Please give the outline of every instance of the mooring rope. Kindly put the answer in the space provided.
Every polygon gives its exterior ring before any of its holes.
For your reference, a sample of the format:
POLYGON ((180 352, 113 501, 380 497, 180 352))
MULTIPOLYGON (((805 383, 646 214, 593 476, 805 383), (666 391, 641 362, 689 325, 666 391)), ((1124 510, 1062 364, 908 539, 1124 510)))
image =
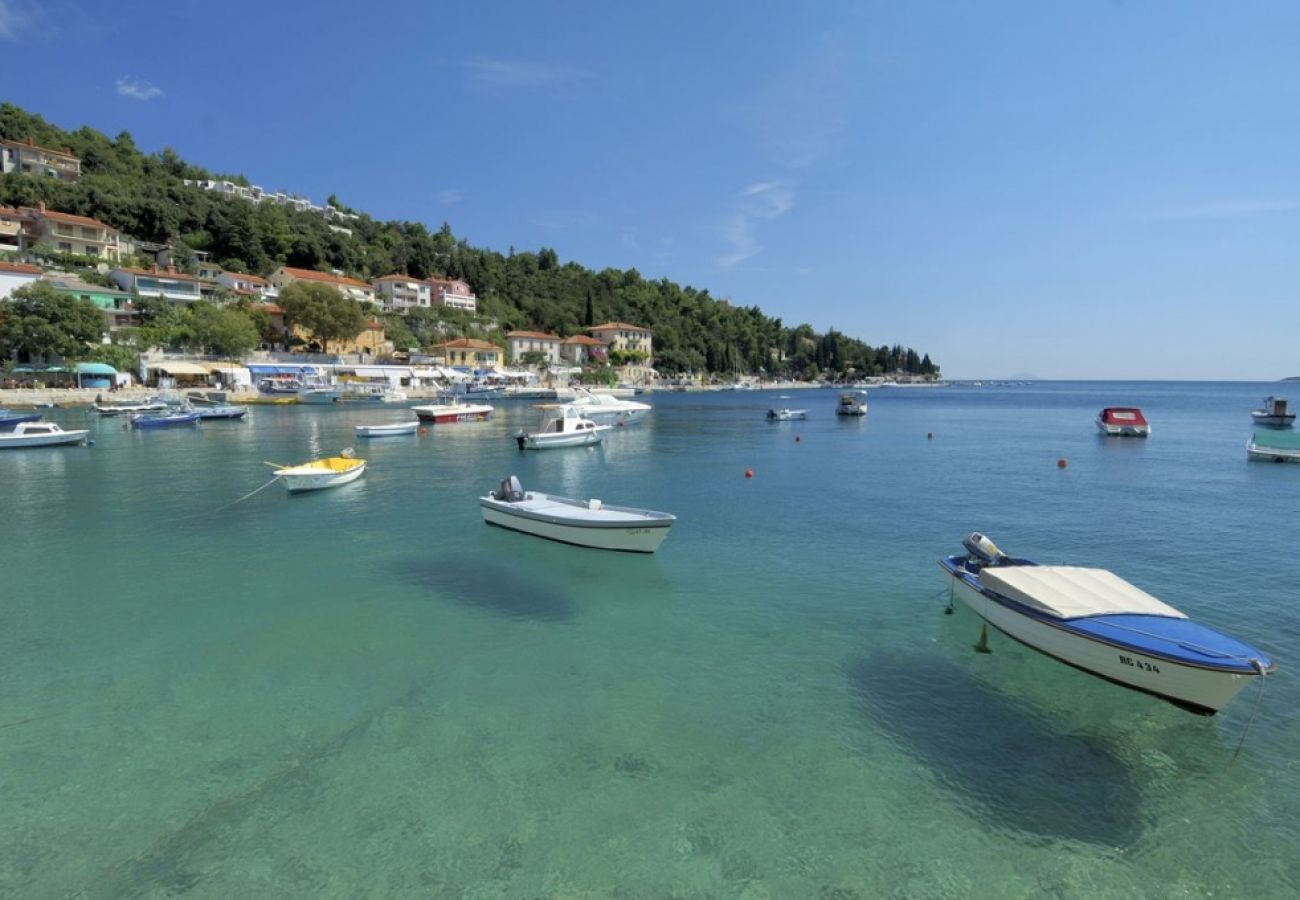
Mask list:
POLYGON ((266 483, 245 495, 225 505, 214 510, 209 514, 214 514, 225 510, 243 501, 248 499, 275 483, 279 479, 279 475, 275 475, 266 483))
POLYGON ((1254 723, 1262 706, 1262 699, 1266 677, 1266 671, 1262 663, 1258 658, 1250 660, 1260 675, 1260 687, 1257 693, 1257 701, 1254 709, 1240 738, 1237 746, 1225 769, 1229 769, 1235 762, 1244 744, 1246 737, 1254 723))

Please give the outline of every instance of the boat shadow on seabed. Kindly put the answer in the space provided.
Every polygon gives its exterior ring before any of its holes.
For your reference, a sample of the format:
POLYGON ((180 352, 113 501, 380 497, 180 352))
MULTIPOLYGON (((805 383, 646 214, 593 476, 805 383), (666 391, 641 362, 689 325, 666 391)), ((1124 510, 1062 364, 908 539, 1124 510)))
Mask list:
POLYGON ((940 655, 878 652, 850 661, 845 672, 866 716, 959 796, 959 804, 992 824, 1050 840, 1074 840, 1115 848, 1131 847, 1141 836, 1141 795, 1129 770, 1110 748, 1092 737, 1056 733, 1048 723, 979 681, 974 675, 940 655))
POLYGON ((527 576, 499 558, 461 554, 439 558, 415 557, 399 562, 399 575, 407 582, 467 606, 491 612, 508 618, 545 621, 568 621, 574 618, 577 606, 571 598, 549 587, 536 578, 527 576))

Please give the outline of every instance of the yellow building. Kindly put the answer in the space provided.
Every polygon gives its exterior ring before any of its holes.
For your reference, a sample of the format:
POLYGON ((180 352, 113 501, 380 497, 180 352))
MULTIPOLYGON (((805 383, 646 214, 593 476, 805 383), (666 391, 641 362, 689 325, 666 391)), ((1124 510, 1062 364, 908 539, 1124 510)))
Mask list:
POLYGON ((430 347, 431 355, 443 357, 446 365, 476 368, 496 368, 502 363, 502 351, 500 347, 485 341, 467 338, 462 338, 430 347))
MULTIPOLYGON (((336 339, 329 342, 328 351, 333 354, 367 354, 373 356, 390 356, 393 349, 391 342, 387 340, 383 326, 376 318, 370 316, 365 327, 356 337, 349 339, 336 339)), ((309 332, 294 324, 291 331, 308 346, 317 342, 309 332)), ((277 306, 281 317, 284 312, 277 306)))

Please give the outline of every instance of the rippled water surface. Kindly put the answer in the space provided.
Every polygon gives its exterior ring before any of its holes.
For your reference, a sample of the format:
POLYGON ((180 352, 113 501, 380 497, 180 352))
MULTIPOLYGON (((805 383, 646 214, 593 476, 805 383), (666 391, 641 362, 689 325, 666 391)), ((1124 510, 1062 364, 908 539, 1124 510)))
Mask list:
POLYGON ((493 422, 431 427, 426 435, 362 442, 352 425, 402 418, 402 408, 255 408, 246 422, 137 433, 73 409, 52 411, 65 427, 89 422, 94 447, 0 452, 0 897, 455 897, 459 898, 1280 897, 1300 893, 1299 606, 1290 564, 1300 543, 1300 467, 1246 462, 1249 412, 1275 384, 1047 383, 1004 387, 872 390, 866 420, 836 419, 834 391, 656 394, 648 421, 613 433, 603 447, 520 454, 509 436, 534 415, 523 403, 502 403, 493 422), (1018 556, 1107 567, 1188 613, 1274 654, 1281 671, 1210 720, 1088 677, 993 634, 991 656, 972 653, 979 623, 964 609, 948 617, 937 559, 978 528, 1018 556), (680 521, 654 557, 599 553, 483 526, 475 498, 512 472, 531 488, 674 512, 680 521), (229 507, 268 480, 268 462, 294 463, 351 445, 371 463, 363 479, 342 489, 289 498, 277 484, 229 507), (1103 405, 1141 405, 1154 427, 1148 441, 1101 439, 1091 421, 1103 405), (766 408, 808 407, 807 422, 764 422, 766 408))

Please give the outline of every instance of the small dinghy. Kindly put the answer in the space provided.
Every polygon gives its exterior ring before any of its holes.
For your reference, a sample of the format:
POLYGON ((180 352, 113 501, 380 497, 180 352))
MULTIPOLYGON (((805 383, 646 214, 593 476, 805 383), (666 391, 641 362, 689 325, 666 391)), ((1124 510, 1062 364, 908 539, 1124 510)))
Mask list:
POLYGON ((418 416, 419 421, 436 424, 446 424, 489 420, 495 407, 485 404, 469 404, 456 402, 410 407, 418 416))
POLYGON ((1150 433, 1150 427, 1141 410, 1136 408, 1117 408, 1104 408, 1098 415, 1095 421, 1100 432, 1107 436, 1130 437, 1148 437, 1150 433))
POLYGON ((285 485, 290 494, 340 486, 356 480, 363 474, 367 461, 352 456, 349 451, 344 451, 341 455, 314 460, 300 465, 280 468, 274 473, 285 485))
POLYGON ((513 475, 502 481, 500 488, 479 499, 485 523, 561 542, 590 548, 645 553, 655 553, 676 520, 672 514, 650 510, 606 505, 599 499, 579 500, 523 490, 517 477, 513 475))
POLYGON ((1247 444, 1248 459, 1263 461, 1300 463, 1300 436, 1292 432, 1274 431, 1255 431, 1247 444))
POLYGON ((1213 715, 1255 678, 1275 671, 1275 662, 1260 649, 1192 621, 1180 611, 1104 569, 1059 565, 1038 565, 1028 560, 1008 557, 986 536, 974 532, 962 541, 968 553, 940 559, 953 595, 984 620, 1012 638, 1048 656, 1116 684, 1158 697, 1196 714, 1213 715))
POLYGON ((419 426, 419 421, 384 424, 362 425, 353 426, 357 437, 368 437, 373 438, 380 437, 401 436, 415 434, 419 426))
POLYGON ((766 416, 769 421, 778 421, 803 420, 807 418, 807 409, 795 409, 781 408, 779 409, 769 409, 766 416))

